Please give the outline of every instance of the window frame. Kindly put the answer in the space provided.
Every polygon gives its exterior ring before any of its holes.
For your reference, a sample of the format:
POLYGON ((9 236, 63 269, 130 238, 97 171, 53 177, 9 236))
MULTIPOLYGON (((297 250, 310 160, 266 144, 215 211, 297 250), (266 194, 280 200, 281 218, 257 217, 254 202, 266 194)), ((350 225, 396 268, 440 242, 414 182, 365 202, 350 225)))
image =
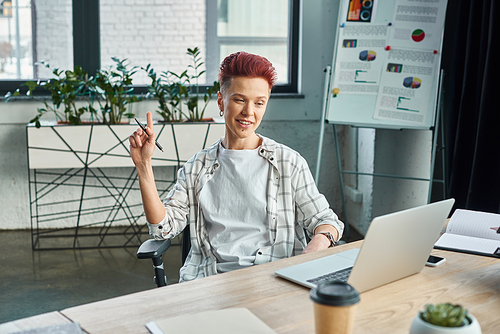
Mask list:
MULTIPOLYGON (((273 89, 272 93, 285 93, 298 94, 298 67, 299 45, 300 0, 289 0, 289 9, 290 17, 288 31, 288 43, 289 47, 288 64, 289 82, 286 84, 277 84, 273 89)), ((219 53, 220 42, 226 44, 234 42, 239 43, 244 42, 245 38, 221 37, 217 37, 217 20, 218 16, 217 9, 217 0, 207 0, 206 21, 207 25, 206 30, 207 41, 206 45, 207 49, 207 57, 206 61, 208 74, 212 77, 216 77, 218 70, 220 60, 219 53)), ((260 40, 265 43, 272 43, 276 40, 272 38, 252 38, 248 40, 260 40)))
MULTIPOLYGON (((75 65, 80 65, 89 73, 95 73, 100 67, 100 27, 99 0, 72 0, 73 16, 73 60, 75 65)), ((299 49, 300 0, 290 0, 290 18, 288 42, 290 47, 289 50, 289 84, 277 84, 273 89, 272 94, 298 94, 298 67, 299 49)), ((208 55, 218 55, 218 51, 214 53, 214 48, 220 48, 216 39, 217 9, 217 0, 206 0, 206 6, 207 18, 206 22, 207 50, 208 55), (212 19, 207 19, 210 15, 212 19)), ((23 93, 21 85, 29 80, 0 80, 0 99, 9 92, 13 92, 20 87, 23 93)), ((147 93, 147 89, 146 85, 134 85, 134 94, 143 94, 147 93)), ((218 61, 209 57, 205 60, 208 66, 212 66, 217 72, 218 66, 218 61), (214 62, 217 66, 213 66, 214 62)), ((49 95, 49 93, 41 89, 37 89, 33 94, 40 95, 49 95)), ((203 93, 209 85, 200 85, 200 89, 203 93)))

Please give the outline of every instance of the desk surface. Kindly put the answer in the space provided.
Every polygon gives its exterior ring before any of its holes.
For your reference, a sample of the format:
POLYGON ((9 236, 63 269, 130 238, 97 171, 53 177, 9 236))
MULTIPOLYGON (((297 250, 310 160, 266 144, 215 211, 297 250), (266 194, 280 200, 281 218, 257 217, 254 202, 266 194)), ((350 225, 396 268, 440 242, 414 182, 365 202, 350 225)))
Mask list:
MULTIPOLYGON (((145 291, 99 302, 84 305, 63 310, 62 314, 73 321, 79 323, 88 333, 149 333, 143 324, 147 322, 186 313, 233 307, 246 307, 278 333, 314 333, 314 328, 312 303, 309 298, 308 289, 274 276, 274 271, 291 265, 345 250, 360 247, 361 242, 355 242, 323 251, 299 256, 190 282, 145 291)), ((434 250, 433 254, 446 257, 447 263, 435 268, 425 267, 422 272, 361 294, 361 302, 358 308, 354 333, 404 333, 408 331, 413 318, 426 303, 450 302, 461 303, 479 320, 484 334, 500 330, 500 319, 497 314, 500 309, 500 259, 438 250, 434 250)))
MULTIPOLYGON (((186 283, 172 285, 71 308, 5 324, 0 326, 18 325, 20 329, 32 328, 35 320, 43 321, 38 326, 64 322, 71 320, 80 324, 87 333, 149 333, 144 325, 148 322, 182 314, 233 307, 246 307, 278 333, 314 333, 313 310, 308 289, 274 276, 274 271, 291 265, 360 246, 362 242, 355 242, 323 251, 299 256, 186 283), (53 321, 48 324, 43 319, 53 321)), ((500 328, 498 313, 500 309, 500 259, 438 250, 434 250, 433 254, 446 257, 447 262, 437 268, 425 267, 420 273, 363 293, 357 312, 354 333, 407 333, 413 318, 426 303, 451 302, 463 304, 478 319, 485 334, 498 332, 500 328)))

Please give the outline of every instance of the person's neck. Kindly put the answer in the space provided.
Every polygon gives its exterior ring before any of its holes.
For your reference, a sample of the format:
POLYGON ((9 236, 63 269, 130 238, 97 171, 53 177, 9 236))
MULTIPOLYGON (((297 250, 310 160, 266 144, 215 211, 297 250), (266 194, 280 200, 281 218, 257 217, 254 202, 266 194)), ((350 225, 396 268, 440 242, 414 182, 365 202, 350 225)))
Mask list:
POLYGON ((236 139, 232 139, 227 136, 225 136, 222 142, 222 146, 226 149, 237 150, 251 150, 255 149, 260 146, 262 141, 261 138, 254 134, 254 135, 248 138, 240 139, 241 138, 236 139))

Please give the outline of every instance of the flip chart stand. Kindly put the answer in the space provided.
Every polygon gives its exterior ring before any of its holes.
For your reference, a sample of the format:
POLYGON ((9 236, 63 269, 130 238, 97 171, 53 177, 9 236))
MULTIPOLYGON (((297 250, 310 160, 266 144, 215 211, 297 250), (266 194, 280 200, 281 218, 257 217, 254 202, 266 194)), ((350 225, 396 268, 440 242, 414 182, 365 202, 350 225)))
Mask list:
MULTIPOLYGON (((343 170, 342 168, 339 144, 336 126, 338 124, 332 123, 333 135, 333 139, 335 144, 336 156, 343 209, 344 211, 344 219, 345 227, 344 236, 349 239, 350 233, 345 195, 344 174, 349 174, 400 179, 429 182, 429 187, 427 201, 428 204, 431 199, 433 183, 435 182, 443 184, 443 198, 446 198, 445 152, 444 137, 444 127, 441 98, 444 71, 441 70, 439 81, 435 118, 435 125, 428 130, 432 132, 432 148, 431 153, 430 178, 421 178, 406 176, 378 173, 366 173, 357 171, 343 170), (433 179, 434 172, 436 153, 439 149, 441 153, 443 179, 433 179), (438 137, 440 137, 440 147, 438 147, 438 137)), ((328 105, 328 101, 330 97, 330 88, 331 68, 329 65, 325 70, 325 88, 323 102, 323 107, 320 125, 320 132, 315 174, 315 179, 316 185, 318 185, 325 126, 327 122, 326 116, 328 105)))

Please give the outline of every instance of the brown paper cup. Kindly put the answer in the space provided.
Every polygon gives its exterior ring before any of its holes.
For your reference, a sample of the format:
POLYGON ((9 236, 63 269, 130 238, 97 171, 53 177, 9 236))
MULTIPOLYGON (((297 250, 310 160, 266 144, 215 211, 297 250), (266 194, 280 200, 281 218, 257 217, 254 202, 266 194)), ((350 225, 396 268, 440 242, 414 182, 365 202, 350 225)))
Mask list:
POLYGON ((355 316, 357 305, 345 306, 331 306, 314 303, 315 326, 316 330, 316 334, 349 334, 353 331, 355 316))
POLYGON ((316 334, 350 334, 353 330, 357 305, 360 301, 359 294, 353 287, 346 283, 338 281, 334 281, 321 284, 316 289, 312 289, 310 294, 314 304, 314 309, 316 334))

